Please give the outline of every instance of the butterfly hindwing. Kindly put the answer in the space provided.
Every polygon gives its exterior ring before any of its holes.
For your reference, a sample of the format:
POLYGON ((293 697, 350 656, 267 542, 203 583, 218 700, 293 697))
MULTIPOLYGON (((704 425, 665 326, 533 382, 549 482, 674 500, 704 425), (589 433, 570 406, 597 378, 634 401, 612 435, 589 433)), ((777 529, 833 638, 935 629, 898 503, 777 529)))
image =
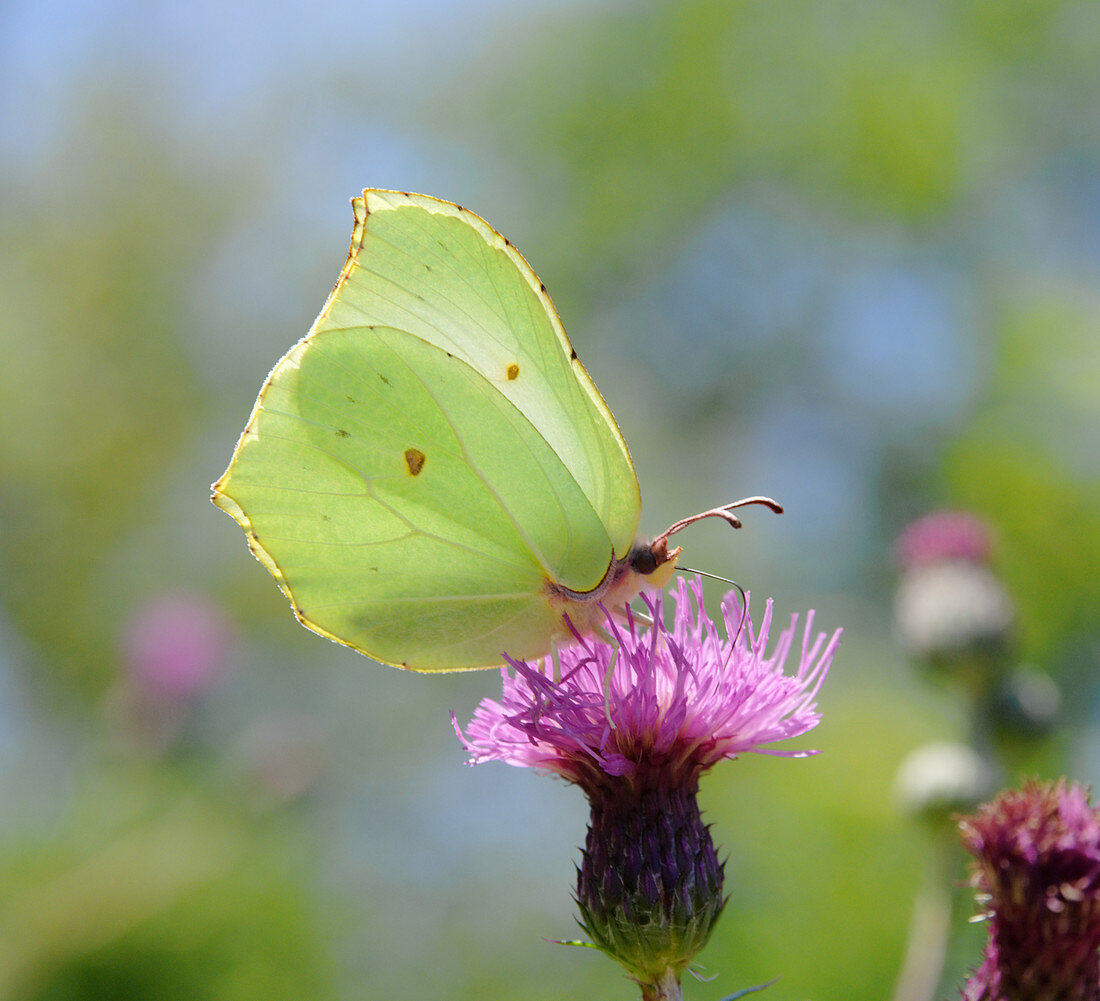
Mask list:
POLYGON ((400 330, 378 328, 322 331, 300 343, 277 366, 264 389, 223 491, 246 516, 252 545, 283 586, 304 624, 389 662, 440 670, 499 661, 502 650, 539 653, 554 619, 544 596, 548 576, 578 591, 595 587, 611 558, 611 544, 601 522, 559 458, 513 405, 464 362, 400 330))

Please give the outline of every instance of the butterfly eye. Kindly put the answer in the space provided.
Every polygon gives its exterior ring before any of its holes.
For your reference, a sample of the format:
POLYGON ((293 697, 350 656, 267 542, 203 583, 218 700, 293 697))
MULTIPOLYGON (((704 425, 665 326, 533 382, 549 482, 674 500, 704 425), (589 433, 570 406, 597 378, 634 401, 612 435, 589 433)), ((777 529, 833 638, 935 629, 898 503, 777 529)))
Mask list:
POLYGON ((649 576, 657 569, 659 562, 652 546, 648 544, 636 544, 630 555, 630 566, 636 572, 644 576, 649 576))

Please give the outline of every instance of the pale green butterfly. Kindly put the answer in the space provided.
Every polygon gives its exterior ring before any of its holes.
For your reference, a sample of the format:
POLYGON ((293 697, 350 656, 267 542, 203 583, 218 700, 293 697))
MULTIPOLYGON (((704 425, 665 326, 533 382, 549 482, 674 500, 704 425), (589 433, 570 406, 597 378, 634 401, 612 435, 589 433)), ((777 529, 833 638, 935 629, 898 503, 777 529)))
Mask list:
POLYGON ((355 217, 349 257, 312 330, 277 363, 265 382, 227 470, 213 488, 213 502, 241 524, 252 550, 290 600, 297 618, 308 628, 387 664, 428 672, 499 666, 505 653, 517 658, 541 657, 555 642, 601 629, 607 608, 621 611, 646 583, 664 586, 681 550, 668 548, 669 536, 694 520, 713 515, 739 525, 730 508, 770 500, 755 497, 680 521, 650 542, 636 541, 641 496, 632 461, 613 416, 572 349, 545 288, 518 251, 480 217, 458 205, 423 195, 369 189, 352 201, 355 217))

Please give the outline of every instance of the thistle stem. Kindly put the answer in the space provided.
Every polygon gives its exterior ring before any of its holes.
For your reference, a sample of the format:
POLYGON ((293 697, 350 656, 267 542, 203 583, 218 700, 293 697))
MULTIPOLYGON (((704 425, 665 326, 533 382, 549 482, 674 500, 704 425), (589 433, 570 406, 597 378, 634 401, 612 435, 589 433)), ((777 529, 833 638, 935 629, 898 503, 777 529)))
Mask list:
POLYGON ((653 984, 642 984, 642 1001, 682 1001, 682 989, 678 978, 670 967, 664 973, 658 982, 653 984))

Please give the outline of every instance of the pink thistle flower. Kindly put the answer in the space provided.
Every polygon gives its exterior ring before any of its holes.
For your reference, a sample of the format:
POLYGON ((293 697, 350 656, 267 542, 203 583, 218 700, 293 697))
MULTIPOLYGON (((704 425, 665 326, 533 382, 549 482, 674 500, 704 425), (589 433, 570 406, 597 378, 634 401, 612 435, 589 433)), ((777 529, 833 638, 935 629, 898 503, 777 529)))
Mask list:
POLYGON ((483 699, 465 733, 451 717, 472 764, 495 760, 554 773, 583 788, 592 812, 576 890, 581 925, 596 945, 621 963, 642 986, 643 999, 679 998, 679 976, 707 940, 724 905, 722 867, 696 801, 700 775, 721 760, 752 751, 804 758, 816 751, 775 749, 774 743, 806 733, 821 721, 815 701, 839 643, 840 633, 812 635, 813 613, 808 614, 794 675, 782 670, 798 635, 795 615, 767 653, 773 613, 770 600, 758 628, 732 594, 721 603, 724 637, 703 607, 701 582, 678 581, 671 627, 664 624, 662 595, 642 596, 653 625, 643 625, 628 614, 625 623, 608 614, 607 629, 614 643, 587 637, 534 664, 507 658, 501 700, 483 699))
POLYGON ((897 557, 902 566, 907 569, 926 564, 952 559, 978 564, 989 564, 994 544, 994 534, 989 525, 977 516, 965 511, 939 510, 924 516, 908 525, 896 542, 897 557))
POLYGON ((989 936, 983 962, 962 991, 966 1001, 1099 1001, 1100 990, 1100 812, 1090 805, 1087 791, 1063 779, 1055 783, 1026 782, 1021 789, 1006 791, 960 822, 963 844, 975 857, 973 881, 983 905, 988 906, 989 936))
POLYGON ((655 627, 642 626, 632 617, 624 624, 609 616, 607 626, 617 645, 588 637, 560 651, 560 678, 555 681, 555 666, 551 656, 534 664, 510 659, 502 671, 503 699, 482 701, 465 732, 454 726, 474 765, 491 760, 552 771, 588 790, 606 777, 632 777, 656 769, 695 779, 720 760, 751 751, 801 758, 818 752, 809 750, 783 751, 768 745, 806 733, 820 722, 815 700, 839 644, 841 631, 812 637, 813 612, 808 613, 795 674, 782 673, 795 639, 797 615, 780 634, 770 655, 766 651, 774 612, 770 599, 758 630, 741 610, 736 594, 728 593, 721 606, 726 638, 703 609, 701 583, 680 581, 675 595, 676 608, 671 629, 663 624, 661 595, 642 597, 655 627), (613 672, 606 677, 612 656, 617 656, 613 672))

